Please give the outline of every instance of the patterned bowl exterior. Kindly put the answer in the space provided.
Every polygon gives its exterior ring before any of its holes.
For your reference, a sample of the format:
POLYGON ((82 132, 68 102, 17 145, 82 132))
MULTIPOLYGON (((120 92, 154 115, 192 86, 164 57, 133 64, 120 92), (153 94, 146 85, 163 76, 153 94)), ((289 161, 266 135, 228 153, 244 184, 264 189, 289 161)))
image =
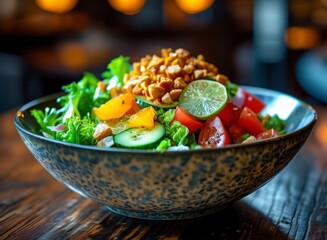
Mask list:
MULTIPOLYGON (((287 121, 290 132, 284 136, 251 144, 235 144, 223 148, 168 152, 158 152, 139 150, 130 150, 113 148, 109 149, 65 143, 49 139, 32 132, 34 124, 28 110, 36 107, 40 108, 53 103, 56 96, 51 96, 36 100, 22 107, 19 112, 24 113, 24 117, 17 115, 15 119, 15 125, 23 141, 34 156, 52 176, 73 190, 84 196, 107 206, 112 212, 132 217, 147 219, 179 219, 199 217, 218 211, 226 205, 241 198, 257 189, 265 183, 288 164, 291 159, 296 155, 307 139, 316 121, 316 113, 312 108, 304 103, 282 93, 282 96, 292 100, 297 103, 291 110, 287 121)), ((280 93, 258 88, 247 88, 261 97, 268 103, 280 93)))

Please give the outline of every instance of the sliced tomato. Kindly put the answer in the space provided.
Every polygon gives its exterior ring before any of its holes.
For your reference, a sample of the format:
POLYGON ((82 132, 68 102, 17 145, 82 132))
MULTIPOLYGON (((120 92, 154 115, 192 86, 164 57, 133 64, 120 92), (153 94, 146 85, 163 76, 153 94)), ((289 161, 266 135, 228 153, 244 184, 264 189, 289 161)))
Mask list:
POLYGON ((269 139, 269 138, 281 136, 280 135, 275 129, 270 129, 265 131, 264 131, 256 136, 256 139, 259 140, 269 139))
POLYGON ((228 129, 230 133, 232 139, 234 143, 238 143, 241 142, 242 138, 242 136, 248 133, 245 129, 239 126, 237 122, 235 122, 235 123, 231 125, 228 129))
POLYGON ((190 133, 192 133, 200 129, 203 125, 204 124, 193 117, 189 114, 184 111, 180 106, 177 106, 176 108, 175 115, 173 119, 173 121, 179 121, 180 123, 188 128, 190 133))
POLYGON ((237 121, 238 126, 239 126, 244 129, 245 129, 246 132, 254 136, 256 136, 261 133, 265 130, 263 125, 259 118, 258 118, 256 113, 254 111, 247 107, 244 107, 241 112, 240 116, 237 121))
POLYGON ((239 117, 241 113, 241 108, 238 107, 231 102, 229 101, 223 109, 217 115, 220 119, 222 122, 224 126, 228 127, 232 125, 239 117))
POLYGON ((244 107, 245 106, 249 108, 257 114, 265 107, 265 103, 255 96, 243 89, 242 89, 245 95, 244 107))
POLYGON ((228 132, 224 126, 222 122, 218 116, 213 116, 206 121, 201 130, 199 134, 198 143, 201 146, 205 148, 220 147, 227 145, 231 143, 231 140, 228 132))

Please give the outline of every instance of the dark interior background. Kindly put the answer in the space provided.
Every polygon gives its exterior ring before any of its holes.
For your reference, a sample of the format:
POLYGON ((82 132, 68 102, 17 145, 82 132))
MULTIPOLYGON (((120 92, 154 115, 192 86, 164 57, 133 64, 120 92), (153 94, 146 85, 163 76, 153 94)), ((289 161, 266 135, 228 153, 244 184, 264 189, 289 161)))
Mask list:
MULTIPOLYGON (((318 76, 321 86, 327 86, 327 49, 326 45, 327 23, 327 0, 203 0, 209 7, 196 13, 187 12, 182 6, 196 7, 196 3, 202 2, 194 0, 120 0, 125 8, 141 5, 138 12, 134 14, 119 9, 115 6, 116 0, 57 0, 57 6, 43 7, 50 0, 0 0, 0 111, 5 111, 31 100, 52 93, 61 91, 61 86, 80 79, 84 71, 90 71, 100 77, 110 59, 120 55, 130 56, 131 61, 135 61, 148 54, 160 54, 161 48, 186 48, 194 55, 203 54, 206 60, 216 65, 222 73, 238 84, 251 85, 279 90, 293 95, 311 103, 325 104, 327 100, 309 92, 299 80, 303 74, 297 66, 300 60, 312 52, 319 52, 318 60, 321 65, 318 76), (71 8, 59 13, 56 7, 64 6, 63 2, 72 4, 71 8)), ((311 69, 309 60, 302 69, 311 69)))

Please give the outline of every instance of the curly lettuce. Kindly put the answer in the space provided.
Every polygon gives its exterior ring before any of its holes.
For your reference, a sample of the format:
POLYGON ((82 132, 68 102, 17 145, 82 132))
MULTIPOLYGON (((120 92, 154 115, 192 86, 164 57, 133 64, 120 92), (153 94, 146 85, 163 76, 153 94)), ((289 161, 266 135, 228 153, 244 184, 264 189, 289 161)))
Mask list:
POLYGON ((62 88, 67 94, 57 99, 58 103, 63 107, 59 110, 62 112, 62 122, 64 123, 68 118, 75 117, 83 118, 85 116, 91 113, 94 106, 94 102, 93 100, 95 92, 97 88, 98 80, 93 74, 86 72, 83 77, 79 82, 73 82, 70 84, 63 86, 62 88))
POLYGON ((49 128, 49 126, 54 126, 58 124, 61 120, 60 116, 57 110, 58 109, 46 107, 44 111, 43 111, 39 109, 35 109, 31 110, 31 114, 35 119, 40 127, 40 132, 49 134, 49 135, 53 137, 53 130, 52 132, 49 128))
POLYGON ((161 108, 157 110, 157 119, 160 123, 164 125, 166 130, 166 138, 162 140, 159 144, 157 148, 157 150, 166 150, 174 146, 186 146, 192 149, 198 148, 200 146, 196 144, 196 139, 194 134, 189 134, 189 131, 187 127, 183 125, 178 121, 173 121, 173 120, 175 113, 175 109, 170 109, 165 111, 163 108, 161 108))
POLYGON ((65 125, 65 129, 61 131, 57 131, 55 135, 55 139, 71 143, 74 143, 86 145, 95 145, 97 141, 95 140, 93 136, 97 122, 93 121, 88 118, 80 119, 76 117, 72 117, 67 119, 65 125))
POLYGON ((129 62, 129 58, 123 56, 119 56, 108 63, 107 70, 101 75, 105 79, 101 81, 93 74, 88 72, 84 73, 82 78, 80 81, 71 83, 62 87, 65 95, 56 99, 60 106, 58 109, 54 108, 46 108, 45 110, 35 109, 31 110, 31 114, 35 119, 40 127, 40 132, 52 138, 73 143, 88 144, 92 145, 96 144, 93 135, 95 127, 98 121, 93 112, 92 109, 101 105, 110 100, 110 93, 109 89, 112 87, 122 87, 124 75, 131 71, 132 67, 129 62))

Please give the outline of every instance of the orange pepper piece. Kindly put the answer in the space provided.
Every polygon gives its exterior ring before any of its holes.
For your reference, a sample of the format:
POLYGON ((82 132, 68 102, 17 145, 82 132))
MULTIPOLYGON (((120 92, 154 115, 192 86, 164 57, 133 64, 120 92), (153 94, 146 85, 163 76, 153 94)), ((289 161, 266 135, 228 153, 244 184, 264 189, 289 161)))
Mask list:
POLYGON ((116 97, 111 99, 104 104, 102 105, 98 108, 94 108, 93 110, 96 116, 101 120, 105 121, 113 119, 117 119, 122 117, 133 107, 135 103, 135 99, 133 95, 130 91, 127 91, 127 92, 116 97))
POLYGON ((136 113, 140 110, 140 106, 134 101, 133 105, 130 110, 125 114, 127 115, 132 115, 136 113))
POLYGON ((156 114, 156 112, 153 107, 150 106, 142 109, 136 113, 132 115, 128 121, 128 126, 131 127, 136 127, 151 128, 154 126, 154 122, 156 114))
POLYGON ((110 94, 111 98, 115 98, 119 96, 128 92, 128 90, 124 88, 114 87, 110 89, 110 94))

